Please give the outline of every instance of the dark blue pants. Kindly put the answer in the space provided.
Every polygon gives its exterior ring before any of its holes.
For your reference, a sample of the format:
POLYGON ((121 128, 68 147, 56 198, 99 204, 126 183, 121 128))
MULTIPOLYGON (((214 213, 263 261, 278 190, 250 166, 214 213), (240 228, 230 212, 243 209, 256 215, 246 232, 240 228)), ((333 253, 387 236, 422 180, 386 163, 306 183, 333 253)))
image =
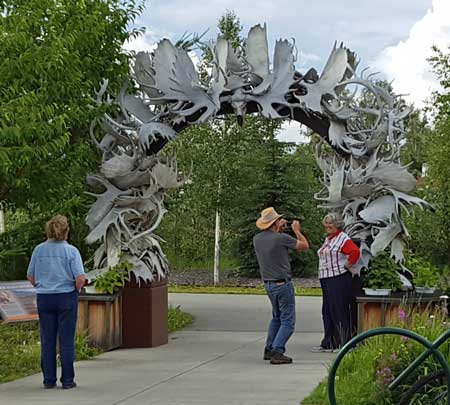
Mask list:
POLYGON ((347 342, 351 336, 351 315, 352 277, 350 271, 338 276, 320 279, 323 295, 322 313, 324 328, 324 337, 321 343, 321 346, 328 349, 335 349, 339 348, 347 342))
POLYGON ((48 385, 53 384, 57 382, 56 369, 56 347, 57 335, 59 338, 60 352, 62 373, 60 381, 64 385, 70 385, 74 380, 75 335, 77 319, 78 303, 78 295, 77 290, 69 293, 51 294, 37 294, 37 302, 40 324, 41 348, 41 366, 44 378, 43 384, 48 385))

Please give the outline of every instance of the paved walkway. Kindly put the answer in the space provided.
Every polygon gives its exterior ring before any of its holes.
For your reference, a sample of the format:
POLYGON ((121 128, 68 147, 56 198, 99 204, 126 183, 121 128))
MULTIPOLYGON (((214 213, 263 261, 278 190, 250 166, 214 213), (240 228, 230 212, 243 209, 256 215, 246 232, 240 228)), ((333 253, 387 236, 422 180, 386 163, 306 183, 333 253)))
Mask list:
POLYGON ((297 329, 288 346, 288 354, 295 358, 292 365, 273 366, 262 360, 266 328, 270 317, 270 309, 266 296, 171 294, 170 299, 171 305, 181 305, 182 309, 194 315, 196 321, 188 328, 170 335, 168 345, 151 349, 118 350, 106 353, 92 360, 76 363, 76 370, 78 386, 75 390, 41 390, 41 375, 35 375, 0 386, 0 404, 83 404, 96 404, 221 405, 261 405, 298 404, 317 384, 326 374, 326 368, 332 358, 329 354, 311 354, 308 348, 318 343, 321 336, 320 297, 297 297, 297 329))

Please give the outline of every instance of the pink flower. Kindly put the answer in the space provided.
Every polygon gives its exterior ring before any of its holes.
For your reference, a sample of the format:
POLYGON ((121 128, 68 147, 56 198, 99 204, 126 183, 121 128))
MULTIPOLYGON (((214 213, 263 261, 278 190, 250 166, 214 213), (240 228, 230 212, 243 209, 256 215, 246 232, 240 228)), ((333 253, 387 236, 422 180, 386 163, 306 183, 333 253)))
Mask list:
POLYGON ((405 321, 406 317, 406 313, 403 309, 399 308, 398 312, 398 316, 401 321, 405 321))
POLYGON ((379 382, 381 386, 384 386, 390 384, 394 379, 394 375, 393 377, 392 370, 388 367, 383 367, 385 368, 378 369, 376 373, 379 382))
POLYGON ((402 341, 407 342, 409 339, 409 337, 405 336, 401 336, 402 341))

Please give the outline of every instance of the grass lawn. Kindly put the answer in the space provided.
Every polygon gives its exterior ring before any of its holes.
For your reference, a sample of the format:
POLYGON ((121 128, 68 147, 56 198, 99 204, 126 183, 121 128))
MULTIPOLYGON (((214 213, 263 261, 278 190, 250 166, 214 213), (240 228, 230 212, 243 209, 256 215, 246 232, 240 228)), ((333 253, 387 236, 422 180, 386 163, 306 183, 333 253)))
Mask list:
MULTIPOLYGON (((39 322, 28 322, 11 324, 7 324, 0 322, 0 384, 40 372, 40 353, 39 322)), ((170 307, 168 317, 169 332, 181 329, 191 323, 193 319, 191 315, 182 311, 179 307, 170 307)), ((76 360, 87 360, 101 353, 101 350, 94 348, 88 346, 86 337, 82 336, 77 336, 76 343, 76 360)))
MULTIPOLYGON (((169 285, 169 293, 180 293, 213 294, 237 294, 260 295, 264 295, 266 294, 265 290, 263 286, 251 287, 240 287, 218 286, 191 286, 169 285)), ((322 292, 321 288, 309 288, 295 287, 295 294, 298 296, 322 296, 322 292)))

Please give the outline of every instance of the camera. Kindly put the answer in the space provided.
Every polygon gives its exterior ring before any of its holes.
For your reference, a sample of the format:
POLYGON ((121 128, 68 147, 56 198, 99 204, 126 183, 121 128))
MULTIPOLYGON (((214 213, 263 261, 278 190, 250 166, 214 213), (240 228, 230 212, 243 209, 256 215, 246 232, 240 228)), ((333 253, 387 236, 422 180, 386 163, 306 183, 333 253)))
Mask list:
POLYGON ((283 231, 293 236, 295 236, 295 234, 292 229, 292 225, 295 220, 299 221, 301 225, 303 218, 299 217, 295 217, 293 218, 285 218, 285 219, 287 222, 284 227, 283 231))
POLYGON ((286 222, 287 220, 286 227, 291 228, 292 226, 293 221, 299 221, 301 225, 303 218, 301 217, 295 217, 293 218, 285 218, 286 222))

